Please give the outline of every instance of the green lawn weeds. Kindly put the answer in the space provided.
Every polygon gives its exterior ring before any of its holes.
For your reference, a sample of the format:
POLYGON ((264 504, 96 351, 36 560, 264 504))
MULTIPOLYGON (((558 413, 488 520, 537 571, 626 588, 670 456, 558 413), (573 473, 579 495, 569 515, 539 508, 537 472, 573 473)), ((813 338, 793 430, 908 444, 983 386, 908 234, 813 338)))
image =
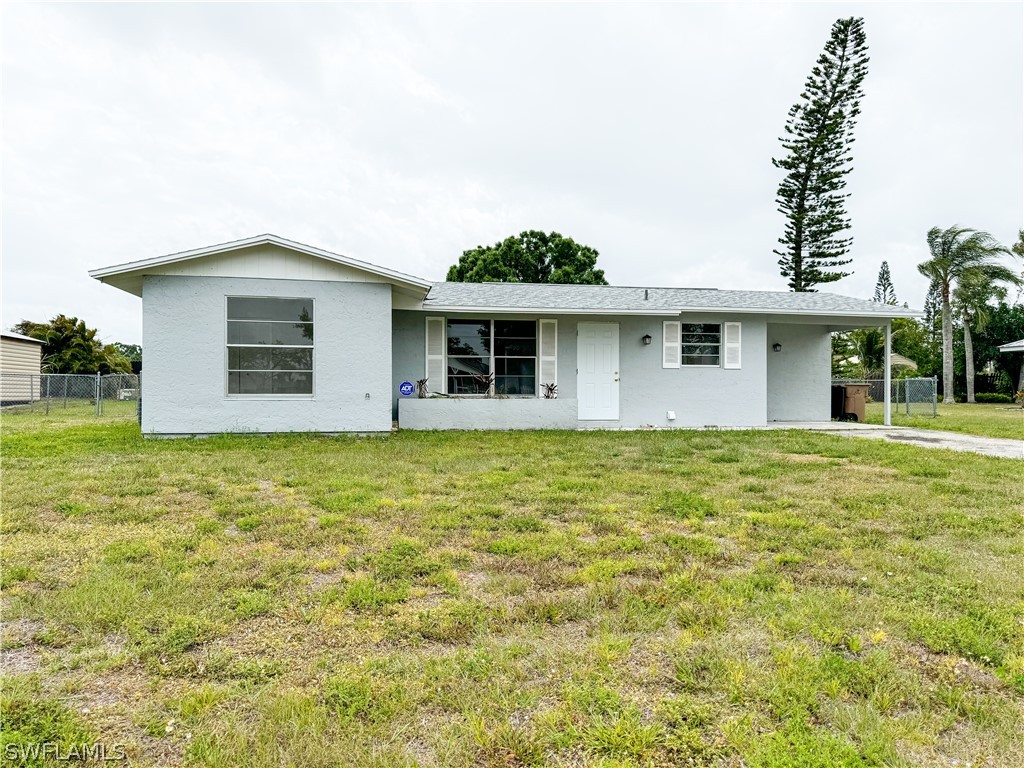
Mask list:
POLYGON ((1024 493, 1022 462, 803 432, 400 433, 383 437, 229 436, 198 440, 145 441, 130 422, 54 416, 5 417, 2 446, 4 674, 0 740, 16 749, 31 744, 120 743, 138 765, 278 766, 681 765, 731 766, 1018 766, 1024 764, 1024 493))

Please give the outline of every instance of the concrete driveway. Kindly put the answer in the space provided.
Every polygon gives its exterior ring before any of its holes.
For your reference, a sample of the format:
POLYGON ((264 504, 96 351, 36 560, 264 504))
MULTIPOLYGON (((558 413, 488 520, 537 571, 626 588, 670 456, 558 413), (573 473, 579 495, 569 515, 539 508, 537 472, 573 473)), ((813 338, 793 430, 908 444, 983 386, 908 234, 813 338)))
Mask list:
POLYGON ((941 431, 903 427, 880 427, 872 425, 862 425, 862 427, 875 426, 871 429, 850 429, 822 430, 835 434, 853 437, 880 439, 925 447, 977 453, 982 455, 1006 458, 1024 459, 1024 439, 1019 440, 995 438, 941 431))

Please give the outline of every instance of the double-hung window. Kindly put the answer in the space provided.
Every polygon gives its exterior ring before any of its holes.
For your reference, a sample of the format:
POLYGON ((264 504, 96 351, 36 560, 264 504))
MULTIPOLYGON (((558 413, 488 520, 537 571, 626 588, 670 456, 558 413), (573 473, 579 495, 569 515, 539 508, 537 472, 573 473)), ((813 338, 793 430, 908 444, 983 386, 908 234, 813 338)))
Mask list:
POLYGON ((313 395, 314 314, 312 298, 228 297, 226 317, 227 331, 227 394, 235 395, 313 395))
POLYGON ((511 396, 537 396, 537 322, 532 320, 472 320, 450 319, 446 322, 447 393, 453 395, 470 394, 487 395, 491 375, 495 394, 511 396))
POLYGON ((721 325, 716 323, 682 323, 681 328, 681 365, 686 366, 719 366, 721 357, 721 325))

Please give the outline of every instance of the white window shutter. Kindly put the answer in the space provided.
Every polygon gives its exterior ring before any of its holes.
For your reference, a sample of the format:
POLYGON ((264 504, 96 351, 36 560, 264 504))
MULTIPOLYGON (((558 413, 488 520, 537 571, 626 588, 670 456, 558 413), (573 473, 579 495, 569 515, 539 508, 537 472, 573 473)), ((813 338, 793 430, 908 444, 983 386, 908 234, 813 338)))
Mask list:
POLYGON ((540 385, 538 394, 542 396, 544 384, 557 384, 557 320, 552 319, 546 320, 541 319, 538 323, 538 333, 539 341, 538 346, 540 385))
POLYGON ((663 368, 679 368, 681 360, 681 321, 664 321, 663 326, 663 368))
POLYGON ((426 317, 426 359, 425 373, 428 391, 443 394, 446 389, 446 323, 444 317, 426 317))
POLYGON ((724 351, 723 368, 730 369, 741 369, 741 323, 737 322, 725 322, 724 327, 723 350, 724 351))

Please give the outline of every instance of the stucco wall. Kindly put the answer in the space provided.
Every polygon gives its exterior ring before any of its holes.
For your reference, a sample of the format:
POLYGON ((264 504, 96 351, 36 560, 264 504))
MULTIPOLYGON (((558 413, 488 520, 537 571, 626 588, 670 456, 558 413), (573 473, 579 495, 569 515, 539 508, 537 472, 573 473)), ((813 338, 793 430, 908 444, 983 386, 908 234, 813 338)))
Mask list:
POLYGON ((142 378, 143 434, 205 434, 227 432, 286 432, 290 431, 355 432, 389 431, 391 426, 391 287, 386 284, 247 278, 146 276, 143 294, 143 347, 147 354, 142 378), (226 393, 226 347, 225 296, 313 297, 314 301, 314 396, 229 397, 226 393))
POLYGON ((573 399, 499 398, 403 398, 399 403, 399 423, 403 429, 424 430, 441 430, 445 429, 476 430, 569 429, 575 429, 577 425, 577 402, 573 399))
MULTIPOLYGON (((675 369, 662 369, 661 339, 663 318, 635 316, 606 317, 588 316, 558 316, 558 397, 576 401, 576 386, 577 322, 618 322, 620 327, 620 419, 615 422, 581 422, 580 426, 632 427, 757 426, 766 424, 766 320, 761 316, 751 315, 685 314, 680 319, 684 322, 742 321, 742 368, 738 370, 686 367, 675 369), (650 346, 643 345, 640 338, 649 333, 654 339, 650 346), (677 418, 671 422, 667 417, 668 410, 674 410, 677 418)), ((425 313, 397 310, 394 314, 393 393, 396 403, 400 396, 398 388, 402 381, 414 382, 425 375, 425 313)), ((483 317, 479 315, 446 313, 446 317, 483 317)), ((530 316, 503 315, 510 318, 536 319, 530 316)))
POLYGON ((831 369, 831 336, 827 327, 819 325, 769 323, 767 327, 767 361, 768 421, 829 421, 831 416, 830 399, 831 369), (770 348, 776 343, 783 345, 781 352, 775 352, 770 348))

